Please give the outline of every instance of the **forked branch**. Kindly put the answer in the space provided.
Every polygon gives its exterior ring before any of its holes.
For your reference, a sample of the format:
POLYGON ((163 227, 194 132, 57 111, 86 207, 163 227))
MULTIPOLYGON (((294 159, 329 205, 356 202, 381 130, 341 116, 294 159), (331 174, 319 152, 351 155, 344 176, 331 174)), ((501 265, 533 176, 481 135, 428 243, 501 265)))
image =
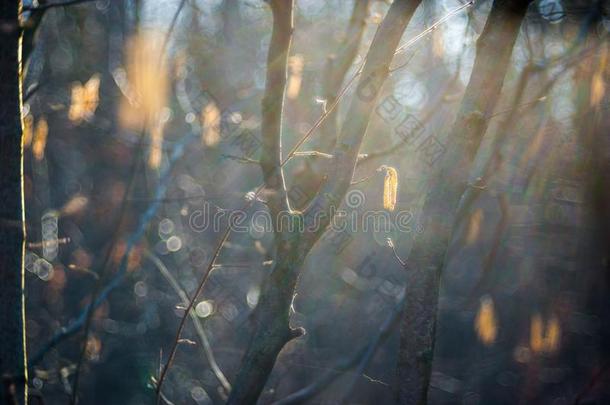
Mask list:
MULTIPOLYGON (((332 207, 342 200, 351 183, 361 144, 366 132, 370 117, 383 84, 389 73, 389 67, 405 28, 421 0, 395 0, 388 12, 376 34, 363 67, 356 98, 352 100, 345 125, 338 139, 331 165, 332 177, 323 188, 304 215, 290 212, 289 219, 293 231, 276 229, 276 257, 273 270, 262 286, 258 304, 251 316, 254 332, 245 353, 227 404, 255 403, 263 389, 280 352, 287 342, 303 333, 302 329, 291 329, 289 323, 289 313, 301 265, 309 252, 329 224, 332 207), (317 225, 314 216, 321 220, 317 225)), ((275 198, 284 192, 283 179, 281 183, 269 173, 269 169, 276 171, 280 146, 279 132, 266 133, 262 136, 267 138, 263 143, 265 159, 263 169, 267 187, 275 198)), ((292 7, 292 1, 278 1, 270 1, 274 18, 274 34, 271 39, 269 62, 274 63, 273 53, 288 46, 291 40, 274 35, 287 23, 276 19, 292 16, 284 7, 292 7)), ((265 99, 263 111, 263 121, 267 121, 271 130, 278 129, 281 116, 267 114, 271 111, 281 112, 281 102, 265 99), (268 110, 267 105, 279 106, 277 110, 268 110)), ((279 66, 270 66, 270 70, 278 69, 274 74, 268 73, 266 96, 283 88, 285 77, 279 75, 279 66), (278 80, 279 84, 268 80, 278 80)), ((273 214, 284 202, 276 202, 270 208, 273 214)), ((284 36, 293 31, 283 29, 284 36)))

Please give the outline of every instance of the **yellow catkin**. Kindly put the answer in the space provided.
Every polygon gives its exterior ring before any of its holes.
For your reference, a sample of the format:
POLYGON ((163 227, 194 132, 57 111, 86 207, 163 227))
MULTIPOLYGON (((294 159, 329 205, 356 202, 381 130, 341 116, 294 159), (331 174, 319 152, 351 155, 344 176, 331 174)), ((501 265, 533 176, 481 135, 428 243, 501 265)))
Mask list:
POLYGON ((302 80, 302 72, 304 63, 302 55, 295 55, 289 58, 289 72, 290 72, 286 94, 288 99, 296 99, 300 92, 302 80))
POLYGON ((538 353, 543 351, 544 347, 543 324, 541 316, 538 313, 531 318, 530 333, 530 347, 532 351, 538 353))
POLYGON ((532 316, 530 334, 530 346, 533 352, 540 353, 552 353, 557 351, 560 345, 561 331, 559 320, 555 315, 551 316, 546 326, 546 332, 545 329, 543 319, 539 314, 532 316))
POLYGON ((71 102, 67 117, 73 122, 78 123, 92 118, 99 104, 99 94, 100 78, 99 74, 94 74, 83 86, 80 82, 73 83, 71 91, 71 102))
POLYGON ((601 55, 599 60, 599 64, 597 69, 593 75, 591 83, 590 96, 590 104, 592 107, 600 104, 603 99, 605 92, 605 87, 604 74, 606 70, 608 54, 606 46, 602 50, 601 55))
POLYGON ((383 196, 383 203, 384 209, 391 211, 395 209, 397 199, 398 177, 396 169, 392 167, 385 167, 385 174, 383 196))
POLYGON ((493 300, 489 297, 486 296, 481 299, 479 309, 475 319, 475 330, 481 342, 486 345, 490 345, 495 342, 497 335, 497 324, 493 300))
POLYGON ((545 337, 545 346, 546 352, 551 353, 556 352, 559 348, 560 344, 561 330, 558 318, 556 316, 552 316, 548 323, 546 336, 545 337))
POLYGON ((592 77, 590 97, 590 105, 595 106, 599 105, 603 98, 605 93, 605 85, 602 73, 597 71, 592 77))
POLYGON ((214 102, 210 102, 203 108, 201 116, 202 126, 202 144, 209 147, 217 145, 220 140, 220 122, 221 116, 220 111, 214 102))
POLYGON ((28 148, 31 144, 33 138, 34 126, 34 117, 31 115, 33 114, 29 114, 24 117, 23 122, 23 144, 24 148, 28 148))
POLYGON ((84 89, 80 82, 75 82, 77 83, 73 83, 71 90, 71 103, 69 108, 68 115, 69 120, 75 122, 80 121, 83 114, 83 107, 84 89))
POLYGON ((44 156, 47 141, 48 131, 48 125, 46 120, 43 116, 37 123, 32 142, 32 153, 36 160, 42 160, 44 156))

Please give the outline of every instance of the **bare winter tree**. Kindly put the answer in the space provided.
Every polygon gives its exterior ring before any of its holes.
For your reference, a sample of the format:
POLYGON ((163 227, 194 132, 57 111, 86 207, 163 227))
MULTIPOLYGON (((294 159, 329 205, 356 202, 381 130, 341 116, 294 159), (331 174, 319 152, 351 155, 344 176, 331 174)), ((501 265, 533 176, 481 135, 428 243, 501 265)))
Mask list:
POLYGON ((331 221, 332 207, 338 205, 351 185, 360 147, 378 96, 390 70, 390 65, 403 33, 420 2, 419 0, 395 0, 375 35, 362 70, 355 98, 351 101, 346 120, 337 139, 332 158, 330 175, 310 204, 303 213, 291 210, 288 200, 282 168, 283 164, 281 149, 281 127, 283 98, 286 81, 286 67, 293 27, 292 21, 293 1, 271 0, 270 4, 273 12, 273 32, 269 50, 266 89, 263 101, 263 153, 260 164, 265 180, 264 195, 274 222, 275 238, 275 261, 274 268, 262 287, 259 302, 252 315, 254 330, 228 401, 229 404, 255 403, 264 387, 269 375, 282 348, 291 340, 301 335, 303 331, 289 326, 289 312, 300 270, 305 258, 331 221), (277 223, 279 218, 285 221, 281 224, 277 223))
MULTIPOLYGON (((146 258, 154 263, 160 273, 180 298, 184 313, 168 357, 164 349, 159 356, 159 373, 149 378, 156 391, 157 403, 172 403, 170 399, 180 403, 193 394, 195 388, 205 394, 209 391, 213 401, 214 391, 207 388, 219 385, 202 381, 196 385, 190 381, 200 380, 198 376, 179 379, 186 382, 164 391, 162 387, 180 344, 191 345, 194 341, 181 337, 185 323, 191 318, 210 366, 223 389, 218 391, 218 397, 230 404, 254 404, 259 400, 272 373, 286 345, 304 334, 304 330, 291 325, 291 310, 300 277, 314 247, 321 239, 350 188, 360 181, 354 181, 354 173, 359 164, 407 150, 408 143, 404 139, 387 148, 365 155, 359 153, 373 114, 377 109, 378 99, 390 74, 405 66, 408 62, 396 68, 390 68, 395 55, 413 44, 420 38, 436 30, 437 26, 456 12, 451 13, 399 48, 400 39, 422 0, 393 0, 373 39, 369 49, 353 77, 348 78, 358 54, 373 0, 354 0, 352 14, 344 37, 340 42, 337 52, 328 57, 325 68, 320 69, 321 96, 325 101, 324 114, 290 152, 283 151, 282 144, 285 132, 283 124, 292 113, 284 114, 284 99, 288 84, 287 76, 293 39, 295 0, 264 0, 272 12, 273 24, 267 59, 266 81, 261 106, 261 131, 262 144, 260 161, 245 155, 241 162, 261 167, 262 185, 246 195, 248 202, 242 212, 260 203, 265 203, 272 222, 274 238, 270 252, 266 247, 267 239, 256 240, 257 251, 265 256, 264 267, 272 270, 266 273, 259 292, 249 284, 250 291, 257 293, 257 303, 245 325, 249 339, 239 365, 237 375, 229 382, 214 359, 213 347, 205 334, 202 317, 195 309, 209 277, 214 270, 233 265, 243 268, 256 267, 247 263, 215 263, 221 252, 232 247, 246 258, 250 257, 250 245, 236 242, 229 246, 227 242, 232 231, 231 223, 219 239, 216 233, 196 241, 206 248, 210 238, 216 238, 218 243, 211 256, 204 248, 206 266, 203 258, 193 265, 193 271, 174 273, 169 264, 173 261, 181 267, 186 253, 186 248, 178 255, 161 260, 152 250, 146 250, 146 258), (284 169, 289 160, 298 156, 305 165, 305 170, 298 170, 290 182, 284 169), (307 201, 292 202, 288 194, 287 185, 293 184, 307 190, 307 201), (316 151, 297 151, 317 128, 321 131, 316 151), (351 84, 356 84, 357 88, 352 99, 345 103, 345 114, 338 114, 339 104, 351 84), (194 288, 192 279, 201 274, 200 283, 194 288), (347 118, 341 123, 339 118, 343 115, 347 118)), ((360 378, 372 369, 368 369, 377 350, 392 334, 394 328, 400 329, 400 344, 397 365, 396 393, 400 404, 427 404, 434 352, 440 281, 443 269, 452 253, 448 244, 461 245, 453 235, 463 221, 469 219, 474 200, 486 193, 488 181, 501 162, 499 143, 493 143, 490 162, 477 174, 472 173, 475 159, 481 153, 480 147, 492 117, 499 115, 495 110, 501 99, 505 78, 510 67, 512 53, 531 0, 493 0, 481 3, 492 7, 477 44, 473 69, 455 120, 450 127, 444 156, 437 171, 431 175, 430 188, 425 196, 422 215, 425 231, 416 238, 409 259, 403 261, 390 239, 388 244, 407 276, 405 289, 396 295, 391 311, 369 341, 347 358, 322 372, 312 384, 280 399, 277 403, 302 403, 318 395, 346 371, 355 370, 341 389, 343 398, 347 398, 355 389, 360 378)), ((27 371, 25 363, 24 304, 24 273, 23 269, 25 234, 23 192, 23 151, 21 106, 34 91, 21 95, 21 56, 25 61, 32 50, 35 28, 41 23, 44 10, 82 3, 91 0, 78 0, 47 2, 41 0, 23 8, 20 0, 0 0, 0 95, 0 307, 0 377, 0 403, 18 404, 27 403, 27 371)), ((101 338, 107 323, 97 323, 103 317, 111 321, 110 310, 114 312, 127 300, 117 300, 109 311, 96 311, 108 298, 110 293, 128 274, 135 277, 140 273, 128 271, 133 267, 144 267, 139 260, 139 250, 150 224, 161 216, 172 224, 174 203, 178 201, 205 200, 201 194, 194 196, 185 190, 175 189, 176 197, 168 195, 168 185, 173 179, 174 164, 183 158, 185 149, 200 137, 200 124, 192 124, 189 128, 197 130, 177 140, 172 137, 160 147, 165 162, 150 172, 159 176, 157 189, 149 194, 146 181, 144 198, 129 190, 139 191, 134 180, 140 163, 140 147, 144 144, 143 129, 140 143, 136 146, 131 175, 122 197, 119 219, 112 227, 113 235, 106 257, 98 264, 87 251, 96 252, 92 244, 74 245, 88 258, 100 271, 91 271, 86 267, 67 262, 65 268, 74 271, 71 283, 77 288, 82 284, 76 277, 96 277, 96 286, 88 300, 79 300, 78 305, 88 302, 77 317, 63 328, 55 328, 56 322, 47 322, 48 316, 41 317, 40 330, 59 329, 47 344, 42 344, 41 355, 30 357, 30 367, 59 342, 84 330, 73 380, 64 373, 64 369, 56 370, 57 358, 66 358, 65 353, 54 350, 45 368, 51 373, 57 371, 62 375, 63 390, 61 396, 71 392, 73 403, 77 403, 80 395, 98 393, 100 377, 90 384, 79 384, 82 365, 102 353, 101 338), (123 219, 130 213, 126 208, 130 204, 150 203, 137 219, 134 231, 123 240, 123 229, 129 229, 131 222, 123 219), (89 357, 89 346, 96 346, 94 356, 89 357), (131 265, 132 251, 134 259, 131 265)), ((604 81, 600 84, 597 78, 583 85, 592 92, 596 87, 597 96, 587 93, 584 97, 591 105, 583 106, 583 112, 575 117, 575 125, 583 134, 583 148, 590 151, 587 171, 600 173, 590 177, 587 187, 593 211, 592 221, 595 228, 592 237, 597 256, 588 259, 592 266, 600 266, 608 273, 610 250, 608 239, 610 232, 610 194, 604 174, 609 167, 610 157, 607 151, 610 142, 606 136, 608 120, 603 100, 609 73, 606 60, 610 52, 607 48, 596 64, 604 81), (584 113, 593 118, 586 123, 581 122, 584 113)), ((251 12, 246 7, 259 7, 236 0, 224 0, 219 10, 221 16, 225 49, 210 45, 211 51, 194 52, 177 49, 176 67, 196 66, 200 68, 209 59, 222 59, 221 63, 214 62, 214 66, 231 66, 242 70, 243 63, 239 63, 250 56, 241 54, 244 49, 240 33, 236 32, 251 12)), ((214 122, 214 132, 221 132, 222 124, 227 124, 227 128, 243 128, 257 132, 258 120, 250 118, 258 99, 259 80, 243 80, 237 73, 229 91, 217 91, 228 98, 243 90, 236 102, 215 103, 214 122)), ((496 139, 506 137, 512 128, 511 121, 517 122, 518 106, 527 89, 530 72, 546 70, 549 65, 533 63, 526 67, 518 84, 508 117, 499 127, 496 139)), ((442 104, 456 102, 454 85, 443 85, 443 92, 431 90, 426 92, 435 96, 426 108, 422 124, 440 117, 442 104)), ((498 251, 503 243, 504 228, 510 225, 507 218, 510 205, 506 195, 499 195, 503 216, 494 235, 493 247, 483 262, 484 268, 491 268, 498 251)), ((218 154, 235 146, 226 144, 220 147, 205 145, 210 158, 209 163, 186 168, 187 173, 199 173, 214 165, 218 154)), ((227 74, 219 67, 215 73, 205 72, 207 77, 191 87, 207 91, 207 82, 215 82, 209 92, 221 87, 227 74)), ((364 313, 361 297, 368 297, 355 290, 363 290, 345 278, 347 294, 342 291, 336 295, 342 299, 356 297, 359 314, 364 313), (350 294, 352 286, 357 294, 350 294)), ((165 53, 172 30, 179 19, 180 10, 187 4, 200 13, 197 2, 180 1, 164 41, 161 54, 165 53)), ((121 345, 104 341, 103 354, 114 360, 130 346, 122 341, 121 345), (115 346, 121 346, 121 351, 114 352, 115 346)), ((61 145, 71 145, 64 136, 58 136, 49 151, 49 156, 62 161, 68 147, 59 150, 61 145)), ((239 182, 222 181, 223 185, 231 188, 226 201, 232 206, 236 192, 233 184, 243 185, 253 179, 249 177, 239 182)), ((599 303, 594 303, 598 312, 603 313, 606 304, 607 286, 599 290, 599 303)), ((152 341, 156 369, 156 350, 167 341, 164 331, 159 330, 158 339, 152 341)), ((313 357, 335 349, 323 341, 313 351, 313 357)), ((233 347, 221 347, 228 352, 218 363, 236 364, 230 361, 234 354, 233 347)), ((141 297, 134 288, 139 303, 157 301, 162 294, 147 294, 150 298, 141 297)), ((431 47, 431 53, 440 65, 444 60, 441 43, 438 49, 431 47)), ((219 336, 242 322, 240 318, 221 326, 219 336)), ((130 143, 116 137, 123 146, 112 147, 116 154, 128 149, 130 143)), ((576 398, 575 403, 585 400, 587 391, 596 384, 590 383, 576 398)), ((168 129, 184 129, 182 119, 166 125, 168 129)), ((94 121, 82 120, 82 131, 92 130, 94 121)), ((199 14, 193 13, 193 31, 200 27, 199 14)), ((458 82, 462 67, 461 58, 452 81, 458 82)), ((425 70, 427 82, 437 85, 437 78, 425 70)), ((396 201, 397 175, 394 171, 392 199, 396 201)), ((80 222, 74 219, 75 228, 91 228, 88 222, 80 222)), ((155 279, 146 279, 146 290, 153 291, 155 279)), ((591 381, 595 382, 609 367, 603 364, 601 370, 591 381)), ((388 309, 373 302, 365 306, 375 306, 381 313, 388 309)), ((308 106, 294 116, 300 117, 311 112, 308 106)), ((203 42, 207 37, 193 34, 194 42, 203 42)), ((186 247, 196 240, 190 237, 181 239, 186 247)), ((458 11, 472 5, 475 1, 464 1, 458 11)), ((211 292, 209 298, 223 306, 223 302, 211 292)), ((216 194, 208 192, 208 180, 204 179, 207 199, 216 194)), ((188 205, 180 205, 180 215, 190 210, 188 205)), ((240 284, 253 283, 253 278, 243 277, 240 284)), ((364 387, 371 398, 377 388, 364 387)), ((563 3, 580 5, 574 12, 583 12, 579 1, 563 3)), ((199 372, 197 367, 182 367, 194 374, 199 372)), ((56 55, 49 54, 50 67, 55 64, 56 55)), ((189 94, 185 97, 176 97, 181 104, 187 99, 190 108, 189 94)), ((141 312, 137 311, 124 317, 129 321, 141 312)), ((174 298, 168 297, 166 301, 174 309, 174 298)), ((610 334, 606 325, 600 340, 610 334)), ((219 212, 229 212, 220 203, 217 207, 219 212)), ((37 330, 35 315, 32 319, 32 331, 37 330)), ((191 84, 180 72, 178 80, 191 84)), ((113 326, 126 321, 117 316, 119 322, 108 322, 113 326)), ((25 245, 29 248, 34 245, 41 246, 45 241, 25 245)), ((299 133, 306 126, 299 123, 296 127, 299 133)), ((108 368, 115 375, 116 362, 108 368)), ((98 129, 107 132, 107 122, 98 129)), ((209 183, 219 181, 210 174, 209 183)), ((598 1, 594 7, 601 7, 606 2, 598 1)), ((108 8, 104 11, 105 19, 112 10, 108 8)), ((188 77, 195 77, 199 72, 189 72, 188 77)), ((192 112, 183 107, 186 118, 192 112)), ((248 305, 254 306, 248 291, 248 305)), ((129 343, 139 338, 129 335, 129 343)), ((257 44, 255 54, 258 61, 259 48, 257 44)), ((209 186, 214 192, 223 188, 209 186)), ((30 87, 35 90, 41 85, 37 83, 30 87)), ((55 47, 55 42, 49 41, 49 48, 55 47)), ((176 236, 180 233, 189 231, 176 229, 176 236)), ((52 386, 52 381, 45 381, 45 386, 52 386)), ((337 345, 343 344, 345 340, 342 336, 337 345)), ((86 23, 91 28, 95 31, 95 24, 86 23)), ((320 311, 326 322, 327 313, 320 311)), ((351 263, 344 261, 345 267, 351 267, 351 263)), ((163 315, 155 309, 150 313, 163 315)), ((73 365, 67 365, 65 370, 71 370, 73 365)), ((429 63, 424 62, 424 69, 428 69, 429 63)), ((200 150, 192 148, 200 157, 200 150)), ((74 88, 78 89, 82 87, 79 82, 74 88)), ((63 171, 57 169, 58 178, 63 171)), ((293 381, 289 379, 287 385, 293 385, 293 381)), ((546 95, 548 88, 539 94, 546 95)), ((437 125, 444 127, 444 120, 437 125)), ((91 43, 83 41, 83 47, 91 43)), ((171 103, 167 109, 173 112, 171 103)), ((604 280, 610 284, 610 276, 604 280)), ((160 325, 165 320, 159 317, 160 325)), ((127 2, 137 4, 139 0, 127 2)), ((343 259, 349 254, 341 254, 343 259)), ((595 283, 600 284, 596 276, 595 283)), ((310 375, 304 372, 299 375, 310 375)))
POLYGON ((20 0, 1 0, 0 5, 0 70, 2 77, 0 84, 0 198, 2 202, 0 206, 0 372, 3 381, 0 387, 0 402, 10 404, 25 403, 26 389, 24 318, 23 262, 25 233, 23 208, 22 161, 20 87, 21 74, 19 13, 20 0))
POLYGON ((484 29, 478 40, 475 62, 457 117, 448 138, 447 150, 440 168, 433 178, 431 188, 426 197, 422 213, 426 231, 416 241, 409 258, 410 269, 407 282, 405 307, 400 327, 400 347, 398 361, 398 377, 397 388, 400 404, 427 404, 427 394, 430 378, 434 345, 435 326, 440 277, 453 226, 463 212, 462 207, 469 199, 467 190, 484 188, 484 179, 474 184, 468 183, 469 173, 501 92, 505 75, 509 66, 513 48, 530 1, 526 0, 513 1, 495 0, 493 4, 484 29))

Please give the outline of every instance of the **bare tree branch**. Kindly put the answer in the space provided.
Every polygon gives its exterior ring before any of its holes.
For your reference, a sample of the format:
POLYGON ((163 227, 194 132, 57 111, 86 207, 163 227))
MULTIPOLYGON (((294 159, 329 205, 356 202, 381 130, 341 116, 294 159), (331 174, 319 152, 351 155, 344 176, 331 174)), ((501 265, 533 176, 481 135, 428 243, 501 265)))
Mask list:
MULTIPOLYGON (((336 158, 331 162, 330 171, 333 175, 323 186, 320 192, 314 199, 306 211, 306 230, 308 227, 307 218, 324 218, 323 223, 329 223, 331 207, 337 205, 342 199, 352 182, 354 171, 358 160, 360 147, 382 86, 389 74, 390 65, 408 21, 414 13, 420 1, 403 1, 393 2, 387 15, 376 33, 365 61, 356 94, 350 105, 346 121, 342 129, 333 154, 336 158)), ((324 231, 324 227, 317 227, 317 231, 304 234, 307 246, 312 246, 324 231)))
POLYGON ((273 16, 273 28, 268 55, 265 93, 262 102, 262 151, 260 163, 264 179, 267 199, 272 218, 277 219, 277 214, 282 211, 290 211, 282 167, 282 150, 281 146, 282 118, 285 91, 287 79, 287 65, 293 29, 293 0, 269 0, 273 16))
MULTIPOLYGON (((327 118, 350 87, 361 72, 359 71, 350 78, 339 93, 337 100, 328 107, 304 136, 296 143, 288 154, 282 161, 280 166, 282 167, 296 154, 298 150, 315 132, 327 118)), ((197 298, 203 290, 215 265, 216 260, 220 254, 225 243, 228 239, 231 233, 231 227, 227 227, 219 239, 219 241, 215 248, 211 259, 198 286, 189 303, 189 308, 193 307, 197 298)), ((171 366, 184 327, 188 316, 188 309, 181 320, 174 339, 168 360, 164 367, 157 385, 157 390, 158 402, 160 399, 161 387, 163 383, 165 375, 171 366)), ((251 199, 244 205, 243 210, 247 209, 257 200, 259 195, 264 189, 264 185, 259 185, 254 193, 254 198, 251 199)))
MULTIPOLYGON (((224 390, 226 396, 230 392, 231 386, 228 380, 220 368, 215 358, 210 342, 200 321, 195 312, 192 309, 189 314, 204 349, 204 354, 216 378, 224 390)), ((189 297, 161 260, 151 252, 148 251, 144 254, 149 258, 181 299, 182 303, 185 307, 189 305, 189 297)))
MULTIPOLYGON (((231 232, 231 227, 227 227, 219 239, 211 259, 195 292, 191 298, 185 314, 182 318, 174 339, 168 360, 164 367, 162 377, 166 374, 172 363, 179 343, 180 337, 187 319, 189 310, 193 307, 196 300, 203 290, 220 253, 231 232)), ((355 81, 362 73, 362 67, 366 64, 367 57, 363 64, 341 89, 335 102, 330 104, 306 134, 295 144, 291 150, 281 162, 280 167, 282 167, 296 155, 299 149, 315 132, 324 122, 337 105, 340 100, 355 81)), ((289 291, 288 295, 282 293, 282 297, 274 297, 282 302, 289 302, 291 301, 297 274, 287 274, 287 280, 282 281, 293 288, 282 289, 281 291, 289 291)), ((264 189, 263 185, 257 187, 254 193, 254 198, 248 200, 248 203, 244 205, 243 210, 248 209, 264 189)), ((287 257, 287 262, 293 261, 293 268, 298 268, 306 256, 305 250, 297 257, 298 260, 291 259, 292 256, 287 257)), ((409 8, 408 15, 404 18, 409 20, 420 1, 415 1, 416 4, 409 8)), ((305 246, 312 246, 322 232, 314 238, 310 238, 307 242, 300 242, 305 244, 305 246)), ((399 0, 392 8, 400 9, 405 8, 404 4, 398 5, 398 3, 404 3, 406 0, 399 0)), ((290 338, 298 336, 302 331, 289 331, 290 338)), ((372 42, 380 46, 384 45, 384 39, 380 38, 372 42)), ((160 378, 157 388, 158 395, 164 378, 160 378)), ((365 81, 363 80, 360 87, 370 85, 370 80, 365 81)), ((274 350, 274 357, 281 350, 281 346, 274 350)), ((282 318, 278 321, 288 325, 287 319, 282 318)), ((280 313, 290 305, 286 304, 281 307, 280 313)), ((276 266, 286 266, 286 263, 276 263, 276 266)), ((391 24, 396 21, 388 22, 384 19, 384 24, 391 24)), ((262 299, 260 299, 257 308, 262 307, 261 303, 262 299)), ((292 219, 298 221, 298 216, 292 219)), ((391 58, 389 58, 388 65, 391 63, 391 58)), ((367 103, 372 104, 369 99, 367 103)), ((272 278, 277 277, 272 274, 272 278)), ((413 41, 408 44, 412 45, 413 41)), ((261 297, 265 296, 264 292, 261 297)))

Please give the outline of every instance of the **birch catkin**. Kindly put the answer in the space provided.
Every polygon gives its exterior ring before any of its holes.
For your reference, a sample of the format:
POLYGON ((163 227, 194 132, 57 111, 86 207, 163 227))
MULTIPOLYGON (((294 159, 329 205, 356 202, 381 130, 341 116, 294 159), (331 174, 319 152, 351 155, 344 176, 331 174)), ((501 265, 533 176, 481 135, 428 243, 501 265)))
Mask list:
POLYGON ((35 129, 33 137, 32 146, 32 152, 36 160, 41 161, 44 156, 46 146, 48 133, 48 125, 46 120, 43 116, 38 122, 35 129))
POLYGON ((497 335, 497 324, 493 300, 489 297, 483 297, 481 300, 479 310, 475 319, 475 329, 480 340, 486 345, 490 345, 494 343, 497 335))
POLYGON ((383 195, 383 206, 385 210, 393 211, 396 205, 397 197, 398 178, 396 169, 392 167, 385 167, 385 175, 383 195))
POLYGON ((530 346, 533 352, 538 353, 552 353, 558 350, 560 343, 561 328, 560 327, 558 317, 552 315, 545 328, 543 320, 540 314, 536 314, 531 318, 530 331, 530 346))
POLYGON ((214 102, 210 102, 203 108, 201 116, 202 126, 202 144, 209 147, 216 146, 220 140, 220 131, 221 115, 220 111, 214 102))

